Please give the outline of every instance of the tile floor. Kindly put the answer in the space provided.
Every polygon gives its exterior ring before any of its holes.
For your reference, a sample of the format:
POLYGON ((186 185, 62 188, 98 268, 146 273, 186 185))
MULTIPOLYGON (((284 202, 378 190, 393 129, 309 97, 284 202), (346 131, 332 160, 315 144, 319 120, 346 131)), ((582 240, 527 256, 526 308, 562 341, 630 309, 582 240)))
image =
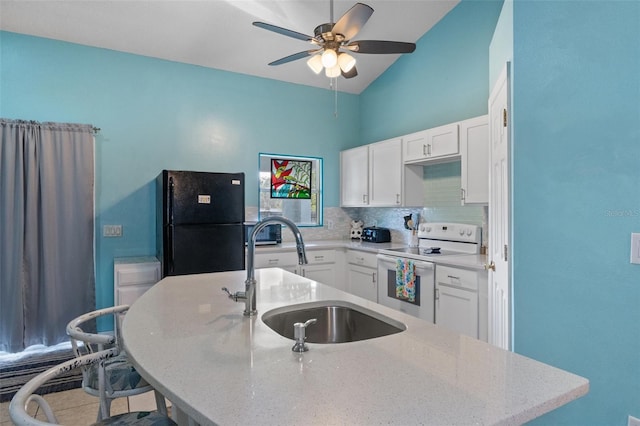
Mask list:
MULTIPOLYGON (((85 393, 81 388, 71 390, 48 394, 44 396, 45 400, 50 404, 60 424, 71 426, 81 426, 90 425, 96 421, 98 410, 98 399, 85 393)), ((112 401, 111 412, 112 415, 123 413, 128 411, 128 402, 126 398, 120 398, 112 401)), ((9 402, 0 403, 0 426, 9 426, 13 424, 9 416, 9 402)), ((45 421, 45 417, 40 414, 36 416, 37 419, 45 421)))

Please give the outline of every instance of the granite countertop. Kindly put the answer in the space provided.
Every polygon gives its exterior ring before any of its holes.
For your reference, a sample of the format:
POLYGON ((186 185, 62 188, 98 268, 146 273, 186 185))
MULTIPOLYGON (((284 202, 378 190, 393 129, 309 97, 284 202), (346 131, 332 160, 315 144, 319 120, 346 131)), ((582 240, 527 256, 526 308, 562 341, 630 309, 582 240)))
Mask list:
MULTIPOLYGON (((311 240, 309 241, 305 241, 305 248, 309 250, 330 249, 350 249, 370 252, 375 253, 382 249, 396 248, 405 247, 405 244, 392 242, 384 243, 377 243, 363 242, 359 240, 311 240)), ((256 253, 274 251, 296 251, 296 242, 284 242, 276 245, 264 245, 256 246, 256 253)))
MULTIPOLYGON (((333 249, 347 249, 358 250, 377 254, 382 250, 401 248, 406 247, 406 244, 393 242, 385 243, 376 243, 362 242, 358 240, 313 240, 305 243, 306 250, 333 249)), ((487 260, 487 256, 478 254, 477 255, 461 254, 459 255, 447 255, 426 257, 421 256, 422 259, 442 265, 467 268, 477 270, 484 270, 487 260)), ((295 251, 296 247, 295 242, 284 242, 277 245, 265 245, 256 247, 256 253, 295 251)), ((404 254, 402 256, 410 257, 412 256, 404 254)), ((400 256, 397 252, 395 255, 400 256)))
POLYGON ((587 394, 590 385, 586 379, 425 322, 416 318, 277 268, 256 270, 258 315, 250 318, 241 315, 245 304, 232 302, 220 289, 225 285, 232 292, 244 289, 245 271, 240 271, 168 277, 159 282, 133 304, 125 317, 122 332, 125 349, 138 371, 181 411, 202 425, 259 424, 297 425, 328 424, 426 424, 441 425, 464 424, 521 424, 587 394), (407 330, 390 336, 342 344, 308 344, 310 351, 302 354, 291 352, 293 341, 278 335, 263 323, 261 315, 273 308, 318 300, 341 300, 356 304, 406 324, 407 330))

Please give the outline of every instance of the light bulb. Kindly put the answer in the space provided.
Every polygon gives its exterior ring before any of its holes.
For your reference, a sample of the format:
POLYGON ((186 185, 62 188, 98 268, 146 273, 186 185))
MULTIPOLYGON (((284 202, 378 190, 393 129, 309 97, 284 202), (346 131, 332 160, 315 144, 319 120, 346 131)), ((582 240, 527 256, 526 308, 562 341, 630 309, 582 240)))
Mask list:
POLYGON ((347 73, 354 67, 356 62, 355 58, 354 58, 346 53, 345 54, 344 52, 339 54, 338 59, 338 63, 340 67, 343 72, 347 73))
POLYGON ((335 66, 328 68, 325 69, 325 73, 326 77, 331 78, 335 78, 341 75, 341 71, 340 66, 336 65, 335 66))
POLYGON ((307 64, 315 74, 319 74, 322 71, 323 67, 321 55, 313 55, 307 62, 307 64))
POLYGON ((322 55, 322 64, 325 68, 329 68, 334 67, 337 63, 337 53, 332 49, 325 49, 322 55))

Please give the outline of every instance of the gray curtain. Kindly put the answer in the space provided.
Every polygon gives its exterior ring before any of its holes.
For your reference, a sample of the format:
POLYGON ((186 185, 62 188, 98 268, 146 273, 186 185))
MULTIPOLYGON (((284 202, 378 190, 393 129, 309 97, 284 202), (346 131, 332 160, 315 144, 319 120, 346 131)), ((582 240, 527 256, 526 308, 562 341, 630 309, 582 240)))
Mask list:
POLYGON ((66 323, 78 315, 95 309, 94 238, 94 147, 93 127, 89 125, 46 123, 0 119, 0 351, 17 352, 31 345, 40 344, 51 346, 68 340, 65 330, 66 323))

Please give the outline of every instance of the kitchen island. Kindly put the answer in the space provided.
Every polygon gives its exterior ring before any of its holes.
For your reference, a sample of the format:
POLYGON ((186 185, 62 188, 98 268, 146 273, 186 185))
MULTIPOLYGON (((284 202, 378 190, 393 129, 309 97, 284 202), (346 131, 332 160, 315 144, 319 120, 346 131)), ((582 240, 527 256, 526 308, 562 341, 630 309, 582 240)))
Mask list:
POLYGON ((132 305, 124 320, 122 334, 125 349, 140 373, 172 402, 183 422, 187 418, 202 425, 263 424, 293 425, 328 424, 395 424, 402 425, 521 424, 585 395, 590 387, 587 379, 447 330, 402 313, 280 269, 256 270, 258 315, 250 318, 242 316, 244 304, 231 301, 220 289, 227 286, 231 292, 244 289, 245 271, 167 277, 154 286, 132 305), (308 344, 310 351, 301 354, 290 351, 294 342, 275 333, 260 318, 273 308, 320 300, 340 300, 356 304, 405 324, 408 329, 397 334, 355 342, 335 344, 308 344))

